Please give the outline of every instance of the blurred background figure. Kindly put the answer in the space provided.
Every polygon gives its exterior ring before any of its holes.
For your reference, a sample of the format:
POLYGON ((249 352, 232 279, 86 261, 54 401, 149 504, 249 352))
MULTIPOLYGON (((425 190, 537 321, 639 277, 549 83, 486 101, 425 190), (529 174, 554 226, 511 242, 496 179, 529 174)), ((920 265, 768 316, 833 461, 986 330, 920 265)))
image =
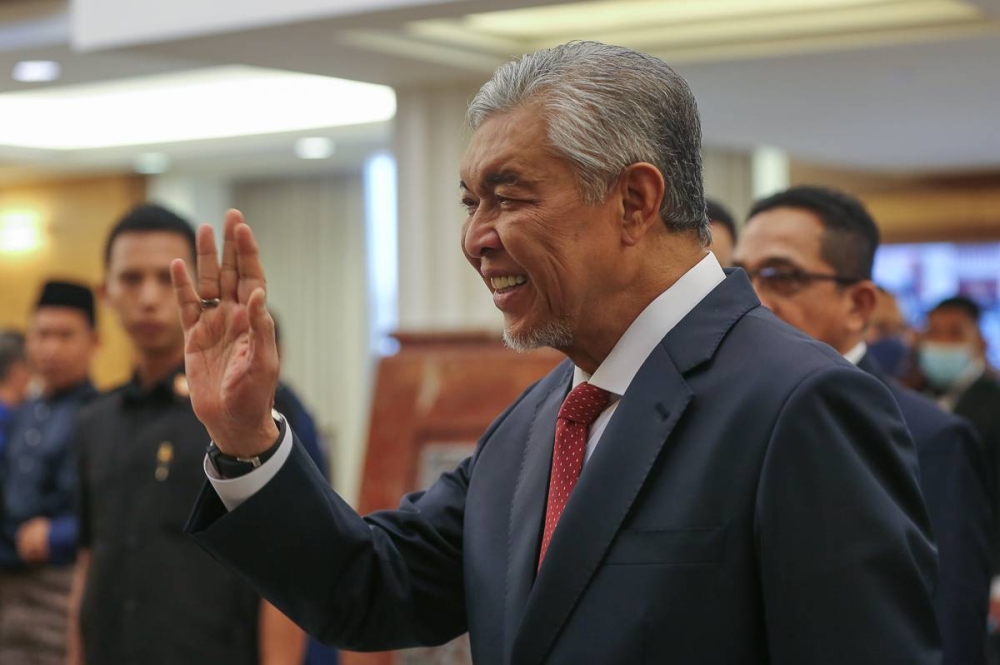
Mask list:
POLYGON ((990 606, 991 632, 989 651, 991 663, 1000 663, 1000 537, 1000 486, 1000 384, 986 361, 987 346, 980 327, 981 308, 974 300, 963 296, 955 296, 940 302, 928 313, 925 330, 920 341, 918 354, 919 368, 928 394, 937 400, 939 404, 970 421, 979 433, 986 453, 995 521, 994 541, 992 548, 992 569, 994 580, 990 606))
POLYGON ((195 259, 194 231, 187 221, 161 206, 140 205, 124 216, 110 232, 104 254, 106 276, 101 292, 130 338, 136 362, 133 378, 121 388, 102 395, 80 414, 75 432, 80 476, 80 549, 70 609, 70 663, 168 665, 187 662, 222 663, 229 665, 284 665, 302 662, 305 637, 297 627, 198 547, 182 530, 204 477, 203 464, 209 437, 192 411, 183 363, 183 335, 168 268, 173 258, 195 259))
POLYGON ((712 241, 709 248, 715 255, 722 267, 726 268, 732 266, 732 254, 737 238, 737 231, 733 217, 725 207, 717 201, 710 198, 706 199, 707 215, 710 222, 712 234, 712 241))
POLYGON ((755 202, 734 255, 736 264, 747 270, 763 304, 786 322, 830 346, 861 369, 879 378, 893 394, 914 440, 920 484, 938 551, 940 578, 936 585, 935 603, 946 665, 982 665, 985 661, 987 599, 989 591, 992 514, 981 447, 970 424, 937 408, 933 403, 885 375, 864 341, 879 299, 879 290, 870 279, 880 232, 860 201, 837 190, 800 185, 755 202))
POLYGON ((26 352, 41 381, 42 395, 19 406, 8 427, 6 442, 0 454, 0 482, 3 492, 0 507, 0 664, 64 663, 66 644, 66 618, 78 528, 74 507, 76 488, 75 460, 70 446, 76 412, 97 393, 89 379, 90 364, 98 345, 93 292, 87 287, 77 283, 50 281, 44 286, 29 324, 26 352))
POLYGON ((27 361, 25 351, 25 340, 23 334, 17 331, 3 329, 0 333, 0 456, 2 456, 4 442, 5 428, 13 414, 14 409, 27 397, 31 378, 31 374, 27 361))
MULTIPOLYGON (((920 376, 926 393, 933 398, 944 408, 968 420, 979 432, 988 460, 988 474, 995 510, 1000 519, 1000 500, 998 482, 1000 478, 1000 384, 986 362, 987 346, 980 327, 981 309, 975 301, 963 296, 955 296, 940 302, 927 315, 926 328, 921 338, 917 354, 920 376)), ((1000 573, 1000 539, 994 547, 994 573, 1000 573)))
POLYGON ((904 318, 894 295, 881 287, 877 287, 876 298, 865 340, 869 352, 886 374, 898 378, 904 375, 908 370, 913 338, 912 332, 904 318))

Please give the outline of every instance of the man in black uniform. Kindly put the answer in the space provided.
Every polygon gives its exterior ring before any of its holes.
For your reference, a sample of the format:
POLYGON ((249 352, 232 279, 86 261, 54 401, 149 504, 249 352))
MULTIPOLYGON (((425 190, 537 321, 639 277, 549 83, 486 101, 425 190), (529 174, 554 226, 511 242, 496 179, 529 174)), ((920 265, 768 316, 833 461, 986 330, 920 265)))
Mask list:
POLYGON ((106 245, 104 297, 119 317, 134 346, 137 366, 131 382, 97 400, 81 414, 76 431, 80 473, 80 551, 71 607, 71 662, 89 665, 130 663, 175 665, 179 663, 223 665, 300 663, 305 642, 301 631, 230 572, 209 557, 181 531, 192 503, 204 481, 203 457, 210 438, 192 411, 183 366, 183 337, 169 273, 169 262, 176 257, 194 258, 195 244, 192 228, 186 221, 159 206, 143 205, 130 212, 114 228, 106 245))

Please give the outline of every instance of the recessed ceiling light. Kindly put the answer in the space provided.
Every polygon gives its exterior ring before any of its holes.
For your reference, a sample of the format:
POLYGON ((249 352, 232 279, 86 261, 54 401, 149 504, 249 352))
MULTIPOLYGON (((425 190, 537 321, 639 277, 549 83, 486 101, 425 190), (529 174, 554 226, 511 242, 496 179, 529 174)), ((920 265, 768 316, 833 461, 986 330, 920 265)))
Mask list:
POLYGON ((161 152, 148 152, 137 155, 133 162, 133 168, 137 173, 145 175, 156 175, 164 173, 169 167, 171 163, 170 157, 166 154, 161 152))
POLYGON ((61 76, 61 66, 58 62, 52 61, 40 60, 38 61, 21 61, 15 64, 12 73, 14 80, 21 82, 48 82, 56 80, 61 76))
POLYGON ((294 149, 296 156, 302 159, 309 159, 313 160, 326 159, 332 156, 335 151, 335 144, 333 140, 325 137, 308 137, 297 140, 295 144, 294 149))

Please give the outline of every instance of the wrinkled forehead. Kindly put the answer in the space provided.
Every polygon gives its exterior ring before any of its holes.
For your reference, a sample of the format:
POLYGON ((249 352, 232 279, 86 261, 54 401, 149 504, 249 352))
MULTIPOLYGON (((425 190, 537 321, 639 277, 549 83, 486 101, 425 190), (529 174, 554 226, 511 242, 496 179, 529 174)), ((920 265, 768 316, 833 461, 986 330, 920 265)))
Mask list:
POLYGON ((551 155, 544 117, 533 107, 520 107, 513 110, 493 115, 484 120, 472 135, 461 161, 459 171, 460 180, 469 186, 485 184, 487 179, 496 179, 499 174, 521 174, 538 167, 538 162, 551 155))

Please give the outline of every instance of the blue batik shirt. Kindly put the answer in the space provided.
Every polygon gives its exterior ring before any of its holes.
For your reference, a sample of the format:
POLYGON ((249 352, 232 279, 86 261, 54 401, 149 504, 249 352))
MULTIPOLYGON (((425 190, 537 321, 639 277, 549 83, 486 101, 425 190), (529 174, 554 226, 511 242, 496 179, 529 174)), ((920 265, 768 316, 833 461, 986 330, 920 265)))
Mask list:
POLYGON ((75 559, 78 524, 75 509, 77 478, 76 462, 71 444, 74 421, 79 408, 96 394, 96 390, 88 380, 70 389, 54 395, 28 400, 15 411, 6 429, 6 438, 0 457, 0 568, 18 568, 24 565, 17 553, 15 537, 21 525, 35 517, 47 517, 51 522, 49 541, 49 564, 69 564, 75 559))

